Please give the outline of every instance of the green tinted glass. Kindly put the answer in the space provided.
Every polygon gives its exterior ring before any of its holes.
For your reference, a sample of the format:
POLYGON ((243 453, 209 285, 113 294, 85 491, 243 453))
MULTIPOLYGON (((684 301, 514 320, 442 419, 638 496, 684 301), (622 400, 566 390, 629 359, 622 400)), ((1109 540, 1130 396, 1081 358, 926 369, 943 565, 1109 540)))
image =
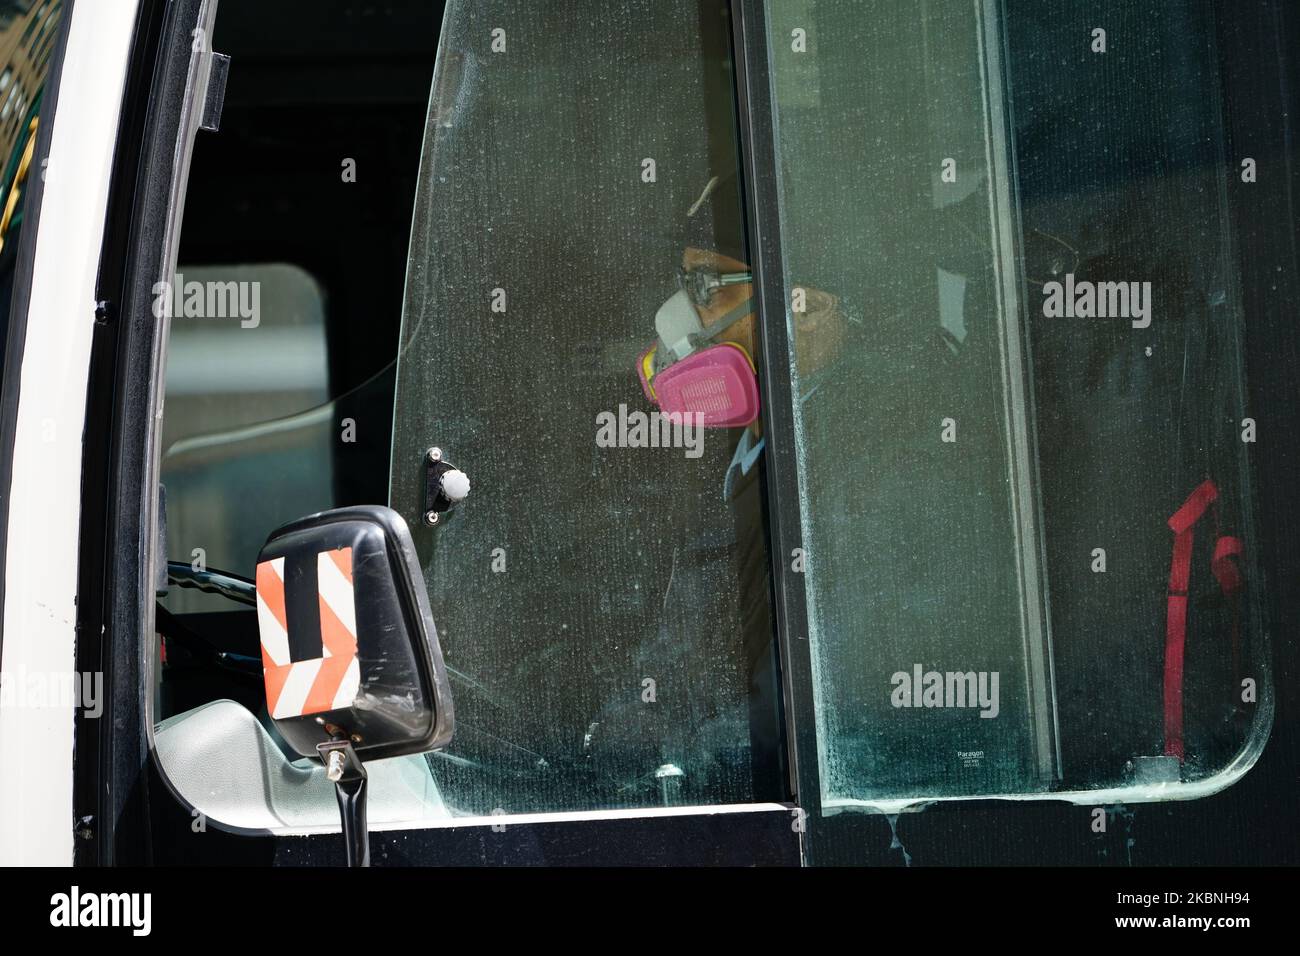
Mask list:
MULTIPOLYGON (((852 331, 822 371, 798 377, 796 414, 822 794, 828 806, 910 799, 1193 783, 1240 764, 1268 724, 1253 688, 1268 685, 1252 580, 1239 328, 1243 320, 1225 194, 1236 167, 1228 160, 1209 3, 1108 4, 1108 16, 1067 3, 819 2, 769 5, 770 53, 775 82, 786 286, 823 288, 848 302, 852 331), (1110 50, 1100 20, 1124 39, 1110 50)), ((787 316, 797 354, 805 350, 797 298, 787 316)))

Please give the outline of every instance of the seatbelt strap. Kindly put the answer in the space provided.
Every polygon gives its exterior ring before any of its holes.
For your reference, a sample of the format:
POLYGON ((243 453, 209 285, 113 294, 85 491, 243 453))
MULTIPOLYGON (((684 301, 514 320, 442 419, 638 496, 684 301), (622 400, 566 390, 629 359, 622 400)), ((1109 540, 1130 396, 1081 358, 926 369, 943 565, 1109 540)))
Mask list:
MULTIPOLYGON (((1218 489, 1212 480, 1206 478, 1167 522, 1175 536, 1168 589, 1163 699, 1164 717, 1165 755, 1178 757, 1181 763, 1184 757, 1183 724, 1183 680, 1188 598, 1195 525, 1218 497, 1218 489)), ((1243 543, 1239 538, 1222 536, 1216 540, 1211 570, 1221 589, 1234 603, 1233 642, 1234 671, 1237 665, 1238 626, 1235 597, 1244 582, 1234 559, 1243 553, 1243 543)))

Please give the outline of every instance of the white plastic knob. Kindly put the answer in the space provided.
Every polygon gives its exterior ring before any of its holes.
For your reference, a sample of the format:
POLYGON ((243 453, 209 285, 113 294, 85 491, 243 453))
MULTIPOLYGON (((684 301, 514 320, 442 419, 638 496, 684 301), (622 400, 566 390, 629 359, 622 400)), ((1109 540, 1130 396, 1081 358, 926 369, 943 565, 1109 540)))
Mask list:
POLYGON ((443 474, 440 481, 440 485, 443 496, 451 503, 458 503, 467 497, 470 491, 470 482, 468 476, 460 470, 452 469, 443 474))

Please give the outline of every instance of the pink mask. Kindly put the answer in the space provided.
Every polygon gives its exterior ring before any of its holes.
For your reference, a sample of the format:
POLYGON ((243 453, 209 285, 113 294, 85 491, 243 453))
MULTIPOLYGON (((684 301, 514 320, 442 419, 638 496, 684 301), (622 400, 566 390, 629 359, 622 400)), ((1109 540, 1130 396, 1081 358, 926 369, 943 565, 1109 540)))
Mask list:
POLYGON ((759 416, 760 404, 756 374, 752 361, 743 348, 732 343, 722 343, 692 353, 654 375, 652 349, 643 355, 637 367, 646 397, 655 402, 665 415, 700 415, 703 427, 722 428, 748 426, 759 416))

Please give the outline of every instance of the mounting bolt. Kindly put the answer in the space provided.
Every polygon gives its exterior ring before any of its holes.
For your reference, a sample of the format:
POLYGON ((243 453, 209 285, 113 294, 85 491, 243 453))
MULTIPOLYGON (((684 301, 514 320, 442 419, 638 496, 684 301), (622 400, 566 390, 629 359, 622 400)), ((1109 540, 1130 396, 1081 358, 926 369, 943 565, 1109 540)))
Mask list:
POLYGON ((458 503, 466 498, 470 491, 470 483, 467 475, 462 471, 453 468, 444 472, 439 480, 439 487, 442 495, 449 503, 454 504, 458 503))
POLYGON ((342 750, 334 750, 329 753, 326 771, 327 780, 337 783, 343 777, 345 766, 345 758, 342 750))
POLYGON ((442 450, 437 447, 432 447, 427 450, 426 455, 427 460, 432 463, 435 463, 441 460, 442 456, 442 450))
POLYGON ((432 527, 437 525, 439 521, 439 514, 435 511, 429 510, 424 515, 424 522, 426 526, 432 527))

